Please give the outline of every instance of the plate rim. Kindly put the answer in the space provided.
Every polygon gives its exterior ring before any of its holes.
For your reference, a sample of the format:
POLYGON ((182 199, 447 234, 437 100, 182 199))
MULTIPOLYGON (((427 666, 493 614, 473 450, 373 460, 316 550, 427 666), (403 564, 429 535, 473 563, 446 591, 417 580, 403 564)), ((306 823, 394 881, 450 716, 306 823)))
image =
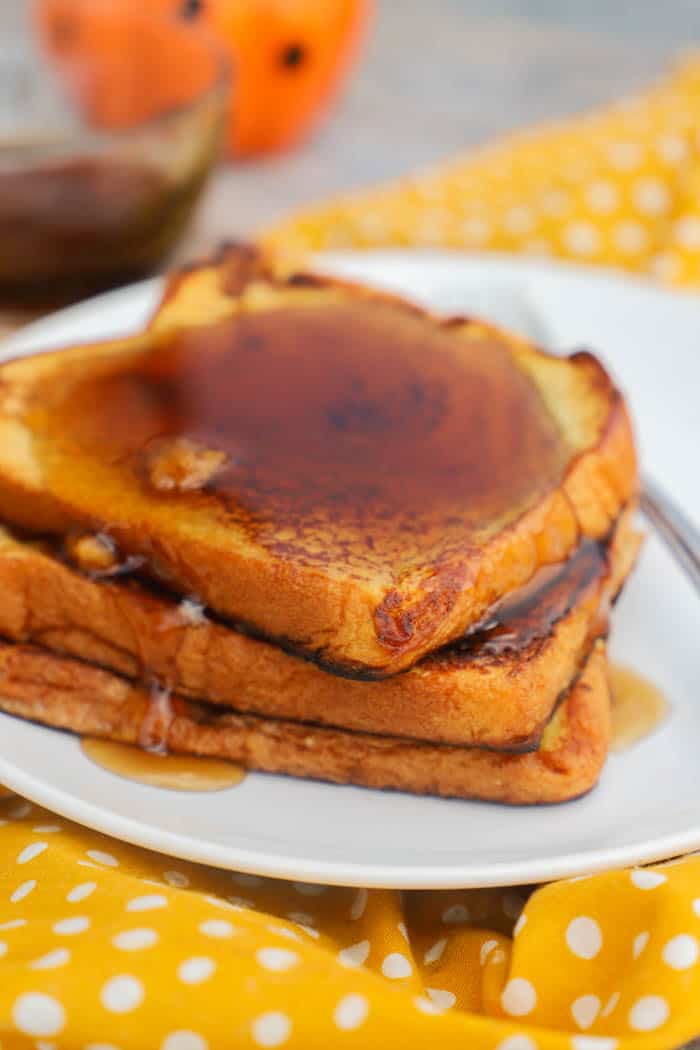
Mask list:
MULTIPOLYGON (((468 269, 477 264, 487 270, 505 268, 512 271, 537 272, 588 284, 597 283, 644 292, 660 300, 672 298, 700 307, 698 292, 690 288, 661 285, 651 277, 610 266, 501 252, 467 252, 456 249, 404 248, 378 248, 359 251, 326 251, 313 254, 310 268, 328 266, 345 266, 349 259, 369 260, 373 265, 403 265, 407 263, 425 265, 448 265, 468 269)), ((43 316, 5 334, 0 341, 0 361, 15 343, 34 337, 58 322, 62 323, 89 310, 94 310, 142 295, 153 294, 153 306, 157 305, 155 297, 168 275, 157 275, 96 295, 43 316)), ((134 329, 128 326, 124 332, 129 333, 134 329)), ((30 351, 32 355, 43 351, 30 351)))
MULTIPOLYGON (((99 808, 90 802, 78 799, 63 790, 49 787, 0 756, 0 780, 24 798, 78 824, 121 841, 175 858, 238 872, 287 880, 356 888, 413 889, 467 889, 542 883, 665 860, 700 849, 700 825, 685 833, 673 833, 640 846, 620 846, 586 852, 563 854, 554 860, 502 862, 490 868, 484 865, 428 865, 412 868, 410 878, 402 865, 371 866, 351 862, 290 860, 282 855, 218 845, 166 830, 159 830, 154 834, 152 826, 99 808)), ((0 724, 13 716, 0 712, 0 724)), ((62 732, 49 727, 37 726, 51 732, 62 732)), ((179 792, 168 792, 163 796, 171 798, 179 792)))
MULTIPOLYGON (((545 858, 481 863, 407 865, 294 858, 267 850, 221 844, 166 829, 106 809, 28 773, 0 754, 0 780, 27 799, 82 825, 131 844, 183 859, 252 874, 334 885, 410 889, 440 889, 514 885, 529 882, 543 882, 656 861, 700 849, 700 804, 694 826, 643 842, 559 854, 545 858)), ((585 283, 630 288, 659 299, 677 298, 700 305, 697 294, 685 289, 666 289, 654 284, 650 279, 608 269, 494 253, 487 256, 437 250, 379 250, 367 252, 334 252, 317 255, 315 265, 322 267, 370 260, 373 268, 402 266, 450 266, 464 270, 479 264, 484 274, 502 269, 525 276, 534 271, 585 283)), ((95 315, 104 306, 113 306, 151 295, 154 306, 162 278, 153 278, 91 298, 46 316, 14 332, 0 342, 0 357, 11 356, 16 343, 21 347, 17 352, 29 356, 42 351, 21 349, 22 342, 45 336, 53 327, 78 320, 85 313, 95 315)), ((0 714, 0 726, 4 719, 16 720, 10 715, 0 714)), ((126 334, 135 329, 133 324, 123 329, 126 334)))

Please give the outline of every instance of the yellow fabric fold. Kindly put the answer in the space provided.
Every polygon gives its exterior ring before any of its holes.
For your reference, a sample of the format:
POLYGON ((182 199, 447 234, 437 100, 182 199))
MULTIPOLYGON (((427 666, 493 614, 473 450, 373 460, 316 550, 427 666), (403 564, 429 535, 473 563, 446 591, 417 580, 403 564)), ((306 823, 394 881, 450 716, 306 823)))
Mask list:
MULTIPOLYGON (((0 1046, 6 1050, 226 1050, 234 1048, 405 1050, 662 1050, 677 1046, 700 1031, 700 858, 595 876, 536 888, 424 893, 314 887, 222 872, 149 853, 94 834, 12 796, 0 802, 0 1046)), ((331 248, 408 245, 547 254, 620 267, 681 285, 700 282, 700 58, 645 93, 592 115, 509 138, 418 177, 311 209, 267 231, 266 241, 289 253, 331 248)))
POLYGON ((527 253, 617 267, 681 286, 700 283, 700 55, 695 55, 649 90, 592 114, 516 134, 493 145, 474 150, 422 174, 375 189, 342 197, 299 213, 263 232, 268 244, 293 255, 313 250, 362 249, 402 246, 527 253))
POLYGON ((0 1044, 4 1050, 223 1050, 245 1048, 404 1050, 602 1050, 675 1047, 700 1029, 700 858, 560 882, 531 892, 526 889, 417 892, 320 887, 213 870, 132 847, 86 830, 13 796, 0 801, 0 1044))

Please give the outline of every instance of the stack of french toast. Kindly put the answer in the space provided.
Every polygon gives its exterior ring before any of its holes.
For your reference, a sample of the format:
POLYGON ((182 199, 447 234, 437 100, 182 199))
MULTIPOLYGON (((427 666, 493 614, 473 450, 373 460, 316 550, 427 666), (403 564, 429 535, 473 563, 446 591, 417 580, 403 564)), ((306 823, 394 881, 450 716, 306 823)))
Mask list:
POLYGON ((597 359, 585 351, 557 358, 479 320, 435 317, 392 295, 310 272, 292 272, 253 246, 232 245, 212 259, 169 277, 159 307, 144 330, 128 337, 9 361, 0 367, 0 652, 0 710, 44 724, 160 751, 227 758, 252 769, 372 787, 515 803, 559 802, 583 794, 597 782, 609 745, 610 701, 606 647, 610 610, 634 562, 640 540, 633 523, 638 481, 633 434, 624 400, 597 359))

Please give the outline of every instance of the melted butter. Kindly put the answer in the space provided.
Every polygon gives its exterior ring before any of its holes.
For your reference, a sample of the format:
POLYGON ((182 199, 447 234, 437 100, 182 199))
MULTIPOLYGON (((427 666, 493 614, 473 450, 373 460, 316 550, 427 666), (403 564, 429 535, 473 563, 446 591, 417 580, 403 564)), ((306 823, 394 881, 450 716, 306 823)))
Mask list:
POLYGON ((159 754, 112 741, 85 737, 81 742, 82 751, 89 759, 102 768, 121 777, 151 786, 189 792, 206 792, 222 790, 239 784, 245 777, 245 769, 235 764, 222 760, 197 757, 159 754))
POLYGON ((670 705, 663 693, 652 683, 641 675, 629 668, 614 664, 611 668, 612 706, 611 716, 612 723, 611 750, 619 752, 628 749, 653 732, 669 715, 670 705))

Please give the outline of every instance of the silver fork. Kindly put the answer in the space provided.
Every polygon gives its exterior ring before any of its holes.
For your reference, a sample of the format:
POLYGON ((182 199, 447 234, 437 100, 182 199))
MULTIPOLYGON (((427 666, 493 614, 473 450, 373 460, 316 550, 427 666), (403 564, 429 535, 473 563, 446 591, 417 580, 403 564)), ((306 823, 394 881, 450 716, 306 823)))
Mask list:
POLYGON ((643 513, 698 591, 700 591, 700 531, 681 509, 655 482, 647 476, 642 478, 642 487, 640 497, 640 507, 643 513))

